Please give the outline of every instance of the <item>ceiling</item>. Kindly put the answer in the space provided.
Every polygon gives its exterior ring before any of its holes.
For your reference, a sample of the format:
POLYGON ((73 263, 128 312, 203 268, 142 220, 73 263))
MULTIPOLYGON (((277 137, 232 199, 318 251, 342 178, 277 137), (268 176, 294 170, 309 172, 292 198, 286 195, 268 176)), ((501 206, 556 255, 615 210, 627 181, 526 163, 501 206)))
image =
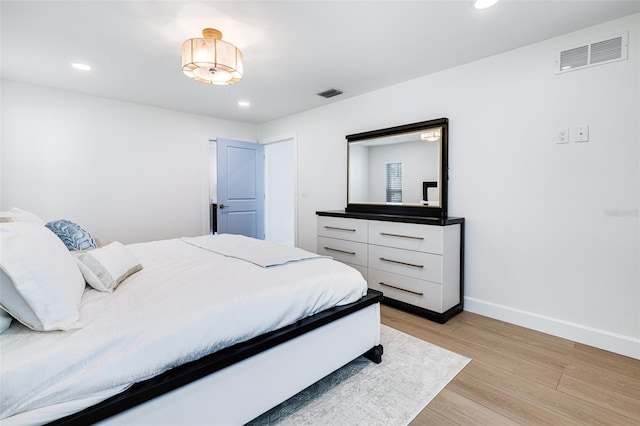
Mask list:
POLYGON ((34 84, 247 123, 262 123, 382 88, 640 11, 640 1, 503 0, 490 9, 476 10, 470 0, 424 1, 164 1, 61 1, 1 0, 1 71, 3 79, 34 84), (223 32, 223 39, 239 47, 244 54, 244 79, 233 86, 212 86, 190 80, 181 73, 181 44, 185 39, 199 37, 204 26, 216 28, 223 32), (328 99, 315 95, 329 88, 339 88, 344 94, 328 99), (92 65, 92 71, 78 71, 69 66, 74 60, 92 65), (251 102, 249 107, 237 106, 240 100, 251 102))

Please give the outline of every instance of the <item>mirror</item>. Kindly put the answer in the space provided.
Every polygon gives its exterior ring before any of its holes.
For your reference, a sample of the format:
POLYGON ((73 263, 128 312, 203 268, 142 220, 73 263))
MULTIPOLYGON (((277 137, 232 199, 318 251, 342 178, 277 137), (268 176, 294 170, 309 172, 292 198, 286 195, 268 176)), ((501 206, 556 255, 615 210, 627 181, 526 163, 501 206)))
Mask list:
POLYGON ((448 147, 448 119, 438 119, 355 134, 347 136, 348 146, 348 172, 347 211, 358 212, 423 216, 447 218, 447 169, 448 147))

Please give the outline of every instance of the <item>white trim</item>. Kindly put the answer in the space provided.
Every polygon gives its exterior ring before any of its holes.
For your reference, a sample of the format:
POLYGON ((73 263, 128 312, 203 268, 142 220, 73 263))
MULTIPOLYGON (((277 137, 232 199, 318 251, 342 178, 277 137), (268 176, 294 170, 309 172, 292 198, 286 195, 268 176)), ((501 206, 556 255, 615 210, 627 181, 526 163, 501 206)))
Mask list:
POLYGON ((640 359, 640 338, 633 337, 550 317, 470 297, 464 297, 464 309, 470 312, 507 322, 581 343, 637 359, 640 359))
POLYGON ((298 156, 298 144, 297 133, 292 135, 286 136, 270 137, 260 141, 258 143, 265 145, 276 143, 289 141, 290 139, 293 143, 294 173, 293 191, 294 191, 293 197, 294 205, 294 243, 295 247, 299 247, 299 216, 298 187, 298 181, 299 177, 298 168, 299 161, 298 156))
POLYGON ((211 234, 210 199, 211 190, 210 187, 210 169, 209 158, 212 143, 216 143, 216 139, 208 139, 203 150, 203 154, 201 159, 204 163, 202 181, 202 215, 201 228, 202 230, 201 235, 211 234))

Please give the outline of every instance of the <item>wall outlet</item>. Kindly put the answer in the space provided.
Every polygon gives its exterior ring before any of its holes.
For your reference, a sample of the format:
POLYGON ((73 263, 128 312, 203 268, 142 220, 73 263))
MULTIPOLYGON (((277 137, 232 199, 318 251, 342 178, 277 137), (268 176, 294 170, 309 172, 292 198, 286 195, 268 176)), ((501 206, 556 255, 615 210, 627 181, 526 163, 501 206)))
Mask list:
POLYGON ((589 128, 586 124, 585 126, 580 126, 576 128, 575 135, 575 142, 587 142, 589 139, 589 128))
POLYGON ((567 144, 569 141, 569 130, 568 128, 564 128, 559 130, 557 143, 560 144, 567 144))

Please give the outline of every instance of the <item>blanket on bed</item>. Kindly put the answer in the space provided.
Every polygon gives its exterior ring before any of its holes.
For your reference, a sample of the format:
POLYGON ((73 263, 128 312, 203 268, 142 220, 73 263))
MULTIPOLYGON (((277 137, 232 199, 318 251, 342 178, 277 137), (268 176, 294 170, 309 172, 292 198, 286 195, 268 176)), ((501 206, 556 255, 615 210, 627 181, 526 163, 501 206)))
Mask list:
POLYGON ((241 259, 259 266, 266 268, 284 265, 288 263, 318 258, 327 257, 298 248, 274 244, 241 235, 226 234, 214 235, 216 236, 183 237, 182 240, 189 244, 230 257, 241 259))
POLYGON ((18 414, 27 411, 37 414, 39 409, 56 410, 54 418, 79 410, 75 403, 93 397, 103 399, 134 383, 156 375, 171 368, 256 336, 282 327, 331 307, 355 302, 367 293, 366 282, 356 270, 330 259, 321 258, 310 261, 288 263, 281 267, 263 268, 235 258, 222 255, 176 239, 128 245, 145 268, 122 282, 113 294, 87 289, 83 295, 80 316, 84 328, 60 332, 35 332, 15 321, 9 329, 0 335, 1 363, 0 419, 3 424, 29 424, 18 414))

